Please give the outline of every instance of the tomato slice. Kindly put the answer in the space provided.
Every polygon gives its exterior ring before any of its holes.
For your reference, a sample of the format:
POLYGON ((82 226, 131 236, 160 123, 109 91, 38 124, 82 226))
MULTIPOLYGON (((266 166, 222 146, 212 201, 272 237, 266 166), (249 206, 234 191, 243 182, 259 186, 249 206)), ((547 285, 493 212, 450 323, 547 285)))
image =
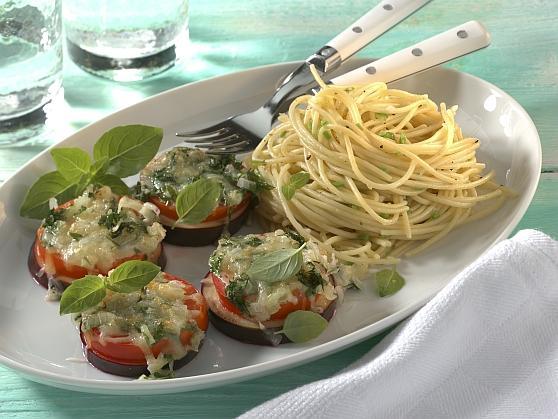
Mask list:
POLYGON ((225 309, 237 315, 242 315, 242 313, 238 307, 227 297, 226 292, 226 286, 222 279, 211 272, 210 274, 221 303, 225 309))
POLYGON ((34 247, 34 253, 38 264, 43 268, 48 264, 54 268, 54 275, 58 277, 64 277, 74 279, 78 279, 83 277, 88 274, 98 274, 107 275, 108 271, 115 268, 126 261, 133 260, 149 260, 155 262, 158 260, 163 247, 159 245, 152 254, 148 255, 141 253, 136 254, 115 260, 109 269, 102 269, 98 268, 90 269, 78 265, 67 263, 60 254, 52 249, 48 249, 43 246, 40 239, 44 230, 41 226, 37 232, 34 247))
POLYGON ((297 299, 296 303, 288 301, 289 302, 282 303, 278 311, 271 315, 269 320, 282 320, 286 318, 291 312, 299 310, 310 310, 310 302, 304 293, 299 290, 294 290, 293 294, 297 299))
MULTIPOLYGON (((156 196, 149 197, 149 201, 155 205, 159 208, 161 214, 166 217, 173 220, 177 220, 178 216, 176 211, 176 207, 174 203, 167 204, 158 197, 156 196)), ((229 207, 224 205, 219 205, 213 210, 203 222, 203 223, 222 219, 226 217, 229 207)), ((250 199, 250 195, 251 194, 247 193, 242 201, 237 205, 232 208, 233 213, 239 210, 244 209, 249 205, 250 199)))
MULTIPOLYGON (((133 365, 146 365, 146 360, 143 351, 136 345, 132 342, 125 339, 121 342, 101 341, 100 336, 100 332, 98 328, 94 328, 82 334, 88 349, 93 351, 96 355, 108 361, 120 364, 133 365)), ((183 279, 167 273, 165 273, 165 278, 170 281, 175 280, 180 281, 185 284, 184 292, 185 296, 184 303, 190 309, 195 321, 202 330, 206 331, 208 327, 208 310, 206 302, 193 285, 183 279)), ((155 357, 162 353, 171 353, 172 347, 170 339, 164 338, 151 345, 151 351, 155 357)), ((180 340, 183 345, 188 345, 194 333, 188 330, 182 330, 180 336, 180 340)), ((126 338, 128 335, 110 336, 116 338, 126 338)))
MULTIPOLYGON (((280 305, 279 309, 271 315, 269 320, 284 320, 291 312, 299 310, 310 310, 310 301, 304 293, 296 289, 292 294, 297 298, 297 302, 292 302, 288 301, 280 305)), ((210 273, 214 285, 222 305, 228 311, 238 315, 242 315, 242 313, 238 307, 226 296, 226 286, 222 279, 213 273, 210 273)))

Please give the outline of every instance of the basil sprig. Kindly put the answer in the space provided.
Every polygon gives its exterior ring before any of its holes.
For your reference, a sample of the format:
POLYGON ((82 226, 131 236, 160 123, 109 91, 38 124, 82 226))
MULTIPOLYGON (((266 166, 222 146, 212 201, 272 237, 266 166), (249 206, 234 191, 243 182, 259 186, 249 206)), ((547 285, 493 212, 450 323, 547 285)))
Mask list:
POLYGON ((162 128, 140 125, 128 125, 116 127, 104 133, 94 146, 93 152, 95 160, 99 160, 103 158, 108 158, 108 164, 107 173, 123 178, 136 174, 154 157, 160 146, 163 135, 162 128))
POLYGON ((176 199, 176 209, 178 216, 178 222, 193 224, 198 224, 205 220, 208 216, 217 206, 219 202, 222 190, 221 184, 217 181, 213 179, 201 178, 200 179, 188 185, 180 191, 176 199))
POLYGON ((291 176, 288 182, 281 187, 282 195, 288 200, 292 199, 296 191, 306 185, 310 181, 310 176, 308 172, 301 171, 291 176))
POLYGON ((287 336, 293 343, 303 343, 316 338, 328 327, 328 321, 323 317, 317 313, 310 311, 298 310, 290 313, 286 318, 281 330, 275 333, 281 333, 287 336))
POLYGON ((128 125, 116 127, 104 133, 94 146, 94 160, 92 161, 88 153, 81 149, 73 147, 51 149, 51 155, 58 170, 40 177, 29 189, 20 208, 20 215, 25 217, 41 219, 47 215, 49 210, 49 200, 54 197, 60 204, 80 195, 91 184, 109 185, 114 192, 123 195, 129 193, 129 188, 120 178, 138 173, 155 155, 161 143, 163 133, 161 128, 139 125, 128 125))
POLYGON ((98 304, 105 298, 107 289, 121 293, 130 293, 141 289, 154 279, 161 270, 159 266, 147 261, 139 261, 135 260, 125 262, 112 271, 108 277, 88 275, 81 279, 74 281, 63 293, 61 298, 59 311, 61 315, 65 314, 81 312, 98 304))
POLYGON ((281 249, 256 257, 251 264, 246 273, 251 279, 269 283, 273 283, 283 281, 292 277, 300 271, 303 261, 302 249, 306 246, 306 242, 298 248, 294 249, 281 249))
POLYGON ((382 270, 376 273, 375 276, 376 283, 379 295, 381 297, 389 296, 394 294, 402 288, 405 284, 405 280, 395 269, 388 269, 382 270))

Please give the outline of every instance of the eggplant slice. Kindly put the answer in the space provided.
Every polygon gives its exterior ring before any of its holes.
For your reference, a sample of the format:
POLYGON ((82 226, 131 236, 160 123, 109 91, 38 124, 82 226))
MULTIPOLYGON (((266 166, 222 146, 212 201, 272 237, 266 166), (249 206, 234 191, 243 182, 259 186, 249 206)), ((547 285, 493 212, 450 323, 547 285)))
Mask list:
MULTIPOLYGON (((137 378, 144 374, 149 375, 147 364, 143 365, 135 365, 117 363, 106 359, 98 355, 87 347, 82 333, 80 331, 80 337, 82 342, 84 355, 89 363, 96 368, 107 373, 124 377, 137 378)), ((196 356, 203 345, 203 341, 202 341, 197 351, 190 351, 182 358, 174 361, 173 366, 173 370, 178 370, 193 360, 196 356)))
MULTIPOLYGON (((164 241, 170 244, 181 246, 196 247, 209 245, 217 241, 222 235, 226 225, 224 224, 211 227, 205 227, 188 229, 186 228, 174 227, 164 224, 163 225, 166 230, 166 235, 164 241)), ((242 226, 246 220, 250 211, 251 205, 248 205, 240 215, 233 219, 231 219, 228 225, 228 232, 232 234, 236 233, 242 226)))

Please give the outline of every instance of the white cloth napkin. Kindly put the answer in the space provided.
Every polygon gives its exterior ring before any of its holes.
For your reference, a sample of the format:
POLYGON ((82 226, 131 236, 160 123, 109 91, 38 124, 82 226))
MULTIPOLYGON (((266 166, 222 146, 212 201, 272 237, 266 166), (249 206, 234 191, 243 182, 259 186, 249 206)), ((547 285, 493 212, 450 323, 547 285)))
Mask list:
POLYGON ((558 243, 539 231, 525 230, 497 245, 455 278, 432 300, 411 318, 399 326, 361 359, 333 377, 300 387, 265 403, 244 414, 242 418, 536 418, 558 418, 558 243))

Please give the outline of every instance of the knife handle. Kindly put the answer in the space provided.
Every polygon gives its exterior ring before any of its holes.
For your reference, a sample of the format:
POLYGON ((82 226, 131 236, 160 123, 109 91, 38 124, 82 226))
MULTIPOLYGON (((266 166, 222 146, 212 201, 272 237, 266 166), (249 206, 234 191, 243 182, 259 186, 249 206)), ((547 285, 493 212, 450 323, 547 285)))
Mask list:
POLYGON ((411 15, 426 4, 432 0, 383 0, 376 6, 331 40, 326 45, 337 50, 340 56, 341 61, 344 61, 404 19, 411 15))
POLYGON ((387 83, 424 70, 483 48, 490 44, 490 35, 484 26, 479 21, 470 21, 404 49, 337 77, 332 79, 331 83, 338 85, 362 84, 380 81, 387 83))

